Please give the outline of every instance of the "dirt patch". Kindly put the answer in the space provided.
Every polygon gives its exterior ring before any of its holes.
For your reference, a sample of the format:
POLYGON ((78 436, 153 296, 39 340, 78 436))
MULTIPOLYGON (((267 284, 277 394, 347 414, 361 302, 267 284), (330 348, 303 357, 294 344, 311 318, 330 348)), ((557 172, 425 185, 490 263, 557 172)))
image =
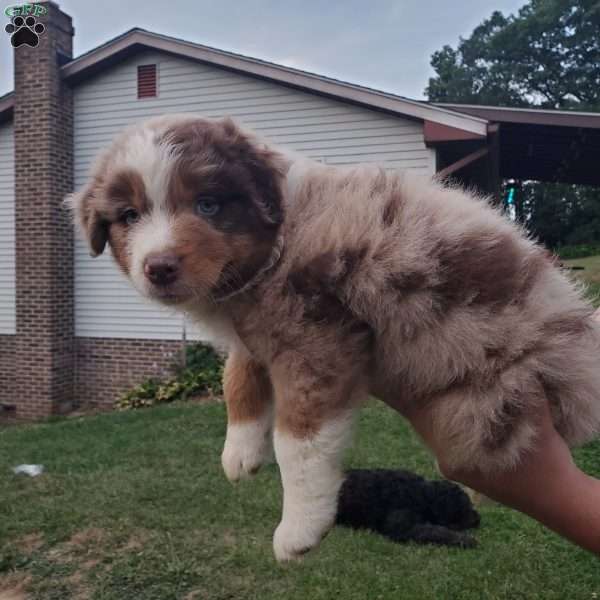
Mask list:
POLYGON ((221 534, 221 539, 223 544, 228 547, 234 547, 238 545, 238 540, 233 530, 227 529, 221 534))
POLYGON ((92 544, 99 544, 108 536, 104 530, 97 528, 89 528, 74 534, 66 544, 71 547, 86 547, 92 544))
POLYGON ((63 564, 67 564, 71 562, 72 558, 70 550, 66 548, 64 544, 62 544, 50 549, 46 554, 47 559, 54 563, 63 564))
POLYGON ((46 555, 48 559, 54 562, 62 564, 68 564, 80 559, 88 552, 94 553, 97 549, 108 536, 104 530, 97 528, 89 528, 73 534, 69 540, 58 545, 49 550, 46 555))
POLYGON ((81 564, 82 570, 83 568, 86 572, 87 571, 94 569, 101 561, 98 559, 89 559, 81 564))
POLYGON ((26 596, 24 590, 19 586, 11 589, 0 590, 0 600, 26 600, 26 596))
POLYGON ((30 578, 22 575, 12 574, 4 577, 0 577, 0 600, 27 600, 26 589, 27 585, 29 582, 30 578))
POLYGON ((202 598, 206 598, 206 593, 202 590, 193 590, 184 596, 183 600, 201 600, 202 598))
MULTIPOLYGON (((72 590, 71 600, 88 600, 93 596, 93 591, 90 587, 90 583, 87 579, 89 572, 101 564, 100 560, 95 558, 91 558, 81 563, 77 571, 76 571, 65 579, 66 582, 72 590)), ((104 571, 108 570, 108 565, 104 565, 104 571)))
POLYGON ((135 553, 141 551, 148 543, 152 536, 151 532, 143 529, 139 529, 129 537, 125 543, 119 545, 117 552, 120 553, 135 553))
POLYGON ((69 585, 72 590, 71 598, 74 600, 87 600, 92 597, 92 592, 86 584, 85 581, 85 574, 82 572, 77 572, 67 578, 66 581, 69 585))
POLYGON ((35 552, 41 548, 44 544, 43 536, 39 533, 33 533, 25 536, 16 541, 16 545, 19 551, 24 554, 29 555, 35 552))
POLYGON ((67 583, 68 583, 73 587, 77 587, 81 585, 85 578, 85 574, 81 571, 77 571, 65 579, 67 583))
POLYGON ((87 600, 91 598, 92 592, 86 584, 86 574, 82 571, 77 571, 65 579, 66 582, 71 590, 72 590, 70 598, 73 600, 87 600))

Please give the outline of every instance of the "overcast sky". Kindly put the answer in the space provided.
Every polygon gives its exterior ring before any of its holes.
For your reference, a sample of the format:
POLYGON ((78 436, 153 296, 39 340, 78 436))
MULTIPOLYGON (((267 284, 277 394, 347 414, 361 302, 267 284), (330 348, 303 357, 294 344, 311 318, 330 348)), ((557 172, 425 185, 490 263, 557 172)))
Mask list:
MULTIPOLYGON (((62 9, 73 17, 76 31, 74 49, 76 56, 97 46, 133 27, 142 27, 153 31, 346 80, 422 100, 424 89, 432 72, 429 62, 431 54, 445 44, 456 46, 459 36, 466 36, 496 9, 508 14, 516 12, 524 0, 213 0, 57 0, 62 9)), ((0 46, 0 95, 12 89, 12 49, 5 33, 6 38, 0 46)), ((0 7, 15 4, 15 0, 3 0, 0 7)))

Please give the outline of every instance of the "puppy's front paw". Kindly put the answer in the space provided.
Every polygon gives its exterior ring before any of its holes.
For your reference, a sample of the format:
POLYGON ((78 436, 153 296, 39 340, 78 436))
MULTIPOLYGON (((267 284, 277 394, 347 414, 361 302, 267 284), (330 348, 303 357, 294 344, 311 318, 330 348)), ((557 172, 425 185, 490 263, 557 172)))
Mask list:
POLYGON ((273 541, 274 553, 278 562, 287 562, 300 559, 304 555, 319 544, 328 532, 329 528, 317 531, 308 524, 298 520, 290 521, 282 520, 275 531, 273 541))
POLYGON ((271 439, 268 431, 260 430, 252 424, 229 426, 225 444, 221 458, 222 466, 227 477, 232 483, 257 473, 261 466, 271 461, 273 456, 271 439))

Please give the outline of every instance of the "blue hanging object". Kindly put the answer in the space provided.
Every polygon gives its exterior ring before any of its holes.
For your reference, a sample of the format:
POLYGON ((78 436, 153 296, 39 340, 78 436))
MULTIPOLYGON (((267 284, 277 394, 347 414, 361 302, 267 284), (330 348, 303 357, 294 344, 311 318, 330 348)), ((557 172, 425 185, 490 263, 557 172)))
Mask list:
POLYGON ((515 189, 514 187, 509 187, 511 188, 508 188, 507 200, 507 204, 509 205, 513 205, 514 203, 515 189))

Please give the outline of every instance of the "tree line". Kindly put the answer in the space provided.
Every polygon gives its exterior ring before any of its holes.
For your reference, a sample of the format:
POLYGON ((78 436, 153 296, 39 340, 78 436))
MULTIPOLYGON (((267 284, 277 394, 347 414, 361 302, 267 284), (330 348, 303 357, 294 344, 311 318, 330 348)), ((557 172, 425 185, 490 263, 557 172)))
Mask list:
MULTIPOLYGON (((456 48, 447 45, 433 54, 430 62, 435 72, 425 91, 429 101, 517 107, 531 107, 600 112, 600 0, 531 0, 514 15, 506 16, 497 11, 475 28, 468 38, 460 38, 456 48)), ((553 249, 576 244, 600 244, 600 190, 593 187, 520 181, 515 200, 516 215, 540 241, 553 249)))

